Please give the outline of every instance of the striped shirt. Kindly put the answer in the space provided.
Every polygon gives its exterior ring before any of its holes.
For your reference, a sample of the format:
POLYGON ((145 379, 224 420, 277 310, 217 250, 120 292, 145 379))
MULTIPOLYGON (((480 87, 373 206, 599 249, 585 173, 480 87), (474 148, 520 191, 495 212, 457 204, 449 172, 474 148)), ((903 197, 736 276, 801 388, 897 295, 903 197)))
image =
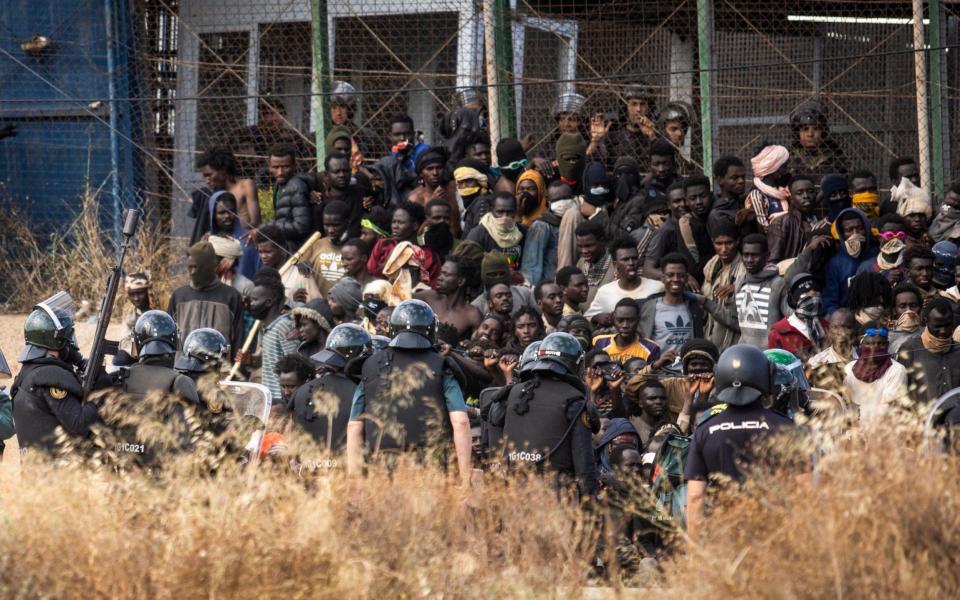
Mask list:
POLYGON ((294 327, 294 321, 288 314, 284 314, 262 329, 260 346, 262 365, 261 379, 263 384, 271 391, 273 403, 281 402, 282 396, 278 376, 275 371, 276 365, 284 355, 296 352, 300 343, 298 339, 288 340, 287 336, 294 327))

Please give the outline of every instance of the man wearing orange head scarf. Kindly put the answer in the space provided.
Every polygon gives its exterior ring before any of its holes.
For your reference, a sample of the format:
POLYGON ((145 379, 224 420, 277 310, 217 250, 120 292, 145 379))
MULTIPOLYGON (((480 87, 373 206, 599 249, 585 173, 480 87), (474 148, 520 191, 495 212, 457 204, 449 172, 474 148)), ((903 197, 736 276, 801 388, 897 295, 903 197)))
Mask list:
POLYGON ((517 179, 516 194, 521 223, 529 228, 524 241, 523 257, 520 270, 530 285, 535 285, 541 281, 553 278, 556 272, 560 221, 561 217, 548 210, 549 200, 544 179, 540 173, 532 169, 524 172, 517 179))

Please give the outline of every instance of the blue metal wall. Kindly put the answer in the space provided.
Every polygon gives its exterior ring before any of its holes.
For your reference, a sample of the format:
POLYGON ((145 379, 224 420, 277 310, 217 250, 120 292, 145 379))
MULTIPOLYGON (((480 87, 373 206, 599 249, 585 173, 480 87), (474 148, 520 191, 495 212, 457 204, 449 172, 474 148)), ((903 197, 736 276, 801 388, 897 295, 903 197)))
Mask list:
POLYGON ((66 227, 77 212, 85 189, 100 189, 101 214, 106 224, 113 225, 116 195, 122 205, 132 204, 136 186, 135 173, 142 173, 132 141, 137 139, 132 103, 123 99, 135 96, 129 56, 133 47, 127 0, 1 0, 0 5, 0 127, 15 125, 19 134, 0 140, 0 208, 12 205, 27 215, 43 238, 66 227), (52 39, 52 47, 40 55, 31 55, 20 47, 36 33, 52 39), (110 78, 116 99, 115 127, 111 129, 110 78), (111 176, 115 171, 120 175, 115 187, 111 176), (108 48, 111 40, 115 40, 111 57, 108 48), (111 140, 116 144, 111 153, 111 140))

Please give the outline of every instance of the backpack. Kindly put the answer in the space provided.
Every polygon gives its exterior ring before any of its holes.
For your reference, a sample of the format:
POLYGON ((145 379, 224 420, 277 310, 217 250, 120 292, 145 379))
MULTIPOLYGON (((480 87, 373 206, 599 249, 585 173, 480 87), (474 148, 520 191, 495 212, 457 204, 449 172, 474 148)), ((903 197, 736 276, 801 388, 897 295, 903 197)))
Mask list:
POLYGON ((654 458, 651 490, 655 498, 655 513, 653 518, 656 522, 671 521, 678 527, 685 527, 685 517, 687 494, 687 486, 684 477, 685 464, 692 437, 669 431, 654 458))

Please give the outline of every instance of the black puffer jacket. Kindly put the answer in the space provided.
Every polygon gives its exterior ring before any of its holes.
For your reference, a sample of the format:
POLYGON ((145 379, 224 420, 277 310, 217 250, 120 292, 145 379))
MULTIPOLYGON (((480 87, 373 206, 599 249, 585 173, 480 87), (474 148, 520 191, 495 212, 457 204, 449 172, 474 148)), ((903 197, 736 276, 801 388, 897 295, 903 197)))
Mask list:
POLYGON ((283 232, 288 248, 294 252, 315 230, 313 210, 310 200, 309 188, 307 182, 299 176, 294 176, 284 185, 280 189, 274 188, 275 222, 283 232))

